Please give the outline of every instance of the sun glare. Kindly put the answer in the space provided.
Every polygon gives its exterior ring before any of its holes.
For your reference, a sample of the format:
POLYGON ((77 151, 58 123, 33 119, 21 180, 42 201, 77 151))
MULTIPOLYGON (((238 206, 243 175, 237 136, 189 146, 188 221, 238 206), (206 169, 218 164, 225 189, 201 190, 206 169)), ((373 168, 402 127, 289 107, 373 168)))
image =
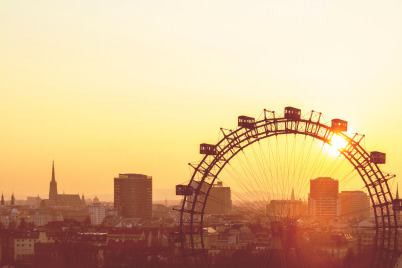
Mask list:
POLYGON ((340 150, 346 147, 347 143, 347 142, 343 137, 336 135, 334 135, 331 139, 330 143, 331 143, 332 148, 337 149, 335 150, 340 150))

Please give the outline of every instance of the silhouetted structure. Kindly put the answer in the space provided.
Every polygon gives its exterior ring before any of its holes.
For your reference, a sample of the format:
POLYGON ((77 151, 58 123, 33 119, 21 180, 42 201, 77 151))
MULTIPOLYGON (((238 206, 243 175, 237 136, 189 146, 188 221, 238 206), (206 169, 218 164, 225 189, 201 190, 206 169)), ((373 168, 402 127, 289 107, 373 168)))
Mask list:
POLYGON ((339 204, 338 196, 339 182, 336 180, 329 177, 320 177, 310 181, 310 190, 308 203, 309 207, 309 212, 311 216, 314 216, 328 218, 333 218, 339 215, 339 204))
POLYGON ((270 217, 286 218, 290 218, 294 219, 302 216, 303 212, 302 207, 302 201, 300 200, 295 200, 294 189, 292 189, 291 198, 290 200, 271 200, 269 204, 266 207, 266 214, 270 217))
POLYGON ((238 126, 250 129, 254 129, 255 127, 255 118, 251 117, 243 116, 239 116, 238 119, 238 126))
POLYGON ((385 164, 386 162, 386 154, 381 152, 376 151, 372 151, 370 154, 370 160, 372 163, 379 164, 385 164))
POLYGON ((124 217, 136 218, 140 218, 147 219, 152 218, 152 177, 150 176, 139 174, 119 174, 119 178, 114 178, 114 206, 117 210, 120 215, 124 217))
POLYGON ((205 213, 212 214, 229 214, 232 208, 231 191, 230 187, 224 187, 222 182, 217 182, 217 184, 214 184, 210 190, 209 196, 205 209, 205 213))
POLYGON ((347 130, 347 121, 346 121, 339 119, 335 119, 331 120, 331 127, 332 131, 337 132, 346 132, 347 130))
POLYGON ((53 160, 52 165, 52 178, 50 183, 49 192, 49 201, 54 203, 57 204, 58 198, 57 199, 58 195, 57 188, 57 183, 55 179, 54 162, 53 160))
POLYGON ((366 219, 370 217, 370 201, 368 196, 365 192, 361 191, 343 191, 339 194, 340 204, 340 217, 355 218, 366 219))
POLYGON ((41 201, 41 206, 69 206, 76 207, 85 206, 85 202, 82 201, 79 195, 80 194, 58 194, 57 187, 57 183, 55 179, 55 175, 54 162, 53 160, 52 167, 52 178, 50 183, 49 192, 49 199, 45 199, 41 201))

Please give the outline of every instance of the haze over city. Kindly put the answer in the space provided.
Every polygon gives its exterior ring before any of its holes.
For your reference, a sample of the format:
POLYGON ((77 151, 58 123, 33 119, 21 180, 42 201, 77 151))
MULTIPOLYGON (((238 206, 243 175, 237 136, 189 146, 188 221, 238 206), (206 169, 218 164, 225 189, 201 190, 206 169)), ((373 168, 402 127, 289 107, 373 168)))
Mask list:
MULTIPOLYGON (((91 1, 72 1, 65 3, 50 1, 21 2, 3 1, 0 5, 1 56, 0 73, 0 122, 2 131, 0 164, 1 191, 9 197, 13 191, 18 199, 34 193, 46 198, 52 159, 56 164, 56 173, 61 191, 85 193, 92 197, 97 194, 112 194, 113 177, 125 172, 135 172, 152 175, 156 189, 173 189, 173 185, 189 180, 190 173, 186 163, 199 160, 198 143, 217 141, 220 127, 235 128, 237 115, 258 116, 264 108, 281 112, 284 106, 290 105, 302 109, 303 114, 313 110, 322 112, 326 120, 341 118, 349 122, 350 132, 366 133, 366 147, 388 153, 386 170, 397 175, 401 172, 402 146, 399 140, 402 114, 399 104, 401 98, 402 66, 401 5, 399 1, 376 2, 370 1, 315 1, 259 2, 251 4, 247 2, 212 1, 126 2, 91 1)), ((165 200, 165 196, 154 197, 165 200)))
POLYGON ((402 170, 402 108, 402 3, 394 0, 383 2, 355 0, 267 1, 126 1, 84 0, 60 1, 40 0, 36 1, 0 1, 0 267, 178 267, 202 267, 375 268, 402 268, 402 199, 399 194, 402 170))

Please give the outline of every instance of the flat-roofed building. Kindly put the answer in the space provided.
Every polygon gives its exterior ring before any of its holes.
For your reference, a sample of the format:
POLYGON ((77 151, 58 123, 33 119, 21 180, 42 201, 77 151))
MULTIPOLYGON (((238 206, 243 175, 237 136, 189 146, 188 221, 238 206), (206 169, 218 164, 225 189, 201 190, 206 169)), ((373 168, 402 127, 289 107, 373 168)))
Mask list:
POLYGON ((147 175, 130 173, 128 174, 119 174, 119 177, 114 178, 114 206, 120 215, 124 217, 133 218, 137 218, 148 219, 152 218, 152 177, 147 175))
POLYGON ((339 190, 339 181, 329 177, 319 177, 310 181, 310 190, 308 202, 309 210, 309 214, 314 217, 331 218, 335 218, 340 214, 339 207, 338 188, 339 190))
POLYGON ((343 191, 339 193, 340 205, 340 216, 349 218, 368 219, 370 216, 370 203, 369 196, 365 192, 361 191, 343 191))
POLYGON ((212 214, 226 214, 230 213, 232 208, 231 191, 230 187, 224 187, 222 182, 217 182, 217 184, 215 184, 211 187, 207 201, 205 209, 205 213, 212 214))

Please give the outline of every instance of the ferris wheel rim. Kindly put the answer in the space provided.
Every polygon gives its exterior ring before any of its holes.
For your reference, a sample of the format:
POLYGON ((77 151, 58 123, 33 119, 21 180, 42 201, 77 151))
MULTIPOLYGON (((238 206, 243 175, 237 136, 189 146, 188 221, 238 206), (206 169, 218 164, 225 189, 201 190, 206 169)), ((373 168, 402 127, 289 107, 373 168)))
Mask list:
MULTIPOLYGON (((190 216, 189 229, 191 249, 194 252, 194 235, 200 235, 201 248, 204 249, 203 230, 204 213, 210 190, 215 181, 220 173, 233 157, 234 157, 242 150, 258 141, 274 136, 290 134, 311 136, 314 139, 320 140, 324 143, 330 144, 332 136, 337 135, 343 138, 348 144, 339 151, 354 167, 363 181, 365 186, 368 191, 375 215, 376 237, 375 249, 379 248, 383 251, 388 251, 392 246, 395 250, 397 235, 397 222, 396 215, 392 209, 392 195, 389 188, 388 181, 379 167, 377 163, 370 163, 370 155, 360 143, 362 139, 358 133, 351 136, 341 131, 336 131, 326 123, 320 123, 321 116, 315 121, 312 110, 310 119, 277 117, 267 117, 255 122, 255 127, 251 128, 239 127, 234 130, 225 130, 221 128, 223 136, 214 146, 217 150, 217 154, 212 156, 207 154, 201 160, 198 165, 191 165, 194 170, 190 179, 189 186, 197 182, 197 187, 193 197, 195 201, 192 202, 191 209, 186 209, 187 196, 184 196, 182 207, 180 211, 180 235, 183 239, 184 229, 184 215, 190 216), (200 212, 195 210, 197 200, 200 195, 206 196, 202 202, 202 208, 200 212), (200 215, 201 219, 197 223, 199 227, 195 233, 194 229, 194 215, 200 215), (208 188, 206 194, 200 191, 205 182, 208 188), (378 245, 379 235, 383 236, 381 245, 378 245), (202 175, 200 181, 196 181, 195 178, 198 174, 202 175), (217 172, 211 174, 211 170, 216 167, 219 168, 217 172), (212 175, 212 179, 211 184, 205 180, 212 175), (388 241, 385 241, 385 233, 387 232, 388 241), (304 126, 304 132, 299 126, 304 126), (219 166, 217 163, 224 162, 219 166), (244 142, 243 146, 240 145, 244 142)), ((184 252, 184 242, 181 243, 183 252, 184 252)))

